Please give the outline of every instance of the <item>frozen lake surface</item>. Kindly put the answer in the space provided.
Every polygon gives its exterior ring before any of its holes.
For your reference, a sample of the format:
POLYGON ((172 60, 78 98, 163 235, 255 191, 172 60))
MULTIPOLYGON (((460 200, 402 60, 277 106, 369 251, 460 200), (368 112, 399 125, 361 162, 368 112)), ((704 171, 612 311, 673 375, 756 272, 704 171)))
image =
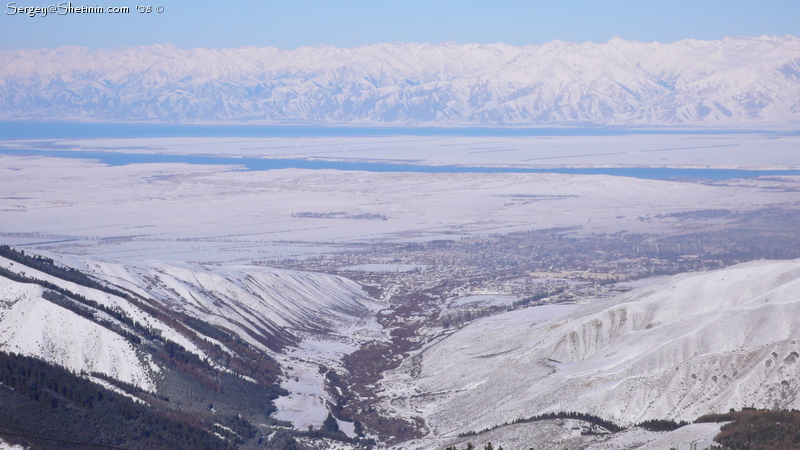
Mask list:
POLYGON ((762 131, 577 128, 430 128, 317 127, 307 126, 272 127, 129 124, 43 124, 0 122, 0 154, 90 159, 112 166, 136 164, 174 163, 233 166, 238 170, 265 171, 291 168, 321 170, 328 169, 378 172, 441 173, 533 173, 600 174, 651 179, 686 178, 726 179, 767 175, 800 175, 800 133, 775 130, 762 131))
POLYGON ((479 166, 445 165, 425 165, 401 163, 369 162, 355 162, 332 160, 270 158, 183 155, 86 151, 70 151, 15 149, 0 149, 0 153, 21 156, 41 156, 63 158, 92 159, 111 166, 138 164, 177 163, 205 165, 219 165, 242 166, 245 170, 258 171, 286 169, 334 170, 381 172, 436 173, 550 173, 584 175, 606 175, 630 177, 644 179, 673 179, 686 178, 716 180, 724 180, 765 176, 800 176, 800 169, 749 169, 677 167, 557 167, 479 166))

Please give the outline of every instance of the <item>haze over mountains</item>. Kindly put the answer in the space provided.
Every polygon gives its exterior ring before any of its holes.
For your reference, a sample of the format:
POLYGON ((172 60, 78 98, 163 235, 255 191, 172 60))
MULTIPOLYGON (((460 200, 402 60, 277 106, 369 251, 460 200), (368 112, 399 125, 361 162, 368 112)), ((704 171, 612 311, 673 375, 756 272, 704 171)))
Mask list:
POLYGON ((356 48, 304 47, 290 52, 274 48, 204 49, 184 50, 167 45, 96 51, 76 47, 0 52, 0 115, 1 119, 200 122, 228 121, 423 124, 496 124, 698 126, 787 126, 800 121, 800 39, 789 35, 731 38, 715 41, 685 40, 670 44, 629 42, 619 38, 600 44, 555 41, 539 46, 428 44, 375 44, 356 48))

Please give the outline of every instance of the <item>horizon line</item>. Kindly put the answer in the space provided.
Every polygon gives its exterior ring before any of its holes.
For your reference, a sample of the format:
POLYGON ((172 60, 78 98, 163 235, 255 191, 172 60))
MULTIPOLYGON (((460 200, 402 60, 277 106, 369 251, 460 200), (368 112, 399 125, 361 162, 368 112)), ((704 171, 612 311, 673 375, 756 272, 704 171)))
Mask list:
POLYGON ((435 47, 474 46, 503 46, 515 48, 541 47, 553 44, 569 44, 578 46, 585 45, 606 45, 621 41, 634 44, 651 45, 672 45, 684 42, 702 42, 707 43, 741 39, 750 40, 800 40, 800 37, 788 33, 783 35, 773 34, 763 34, 759 36, 728 36, 717 39, 705 39, 685 38, 671 42, 661 42, 657 41, 647 42, 626 39, 620 36, 616 36, 604 42, 585 41, 581 42, 567 41, 556 39, 540 44, 515 45, 502 42, 490 43, 471 42, 460 44, 453 40, 449 40, 438 43, 397 41, 393 42, 377 42, 348 47, 341 47, 331 44, 307 45, 289 49, 268 45, 264 46, 250 45, 235 47, 207 47, 201 46, 188 48, 179 46, 171 42, 161 43, 103 48, 93 48, 77 45, 65 45, 53 47, 40 47, 32 48, 26 47, 4 50, 0 50, 0 53, 10 53, 24 51, 42 51, 74 48, 94 52, 114 51, 130 49, 170 47, 185 51, 200 50, 222 50, 263 49, 273 49, 284 52, 291 52, 303 49, 327 49, 332 48, 344 50, 354 50, 376 46, 387 46, 410 45, 435 47))

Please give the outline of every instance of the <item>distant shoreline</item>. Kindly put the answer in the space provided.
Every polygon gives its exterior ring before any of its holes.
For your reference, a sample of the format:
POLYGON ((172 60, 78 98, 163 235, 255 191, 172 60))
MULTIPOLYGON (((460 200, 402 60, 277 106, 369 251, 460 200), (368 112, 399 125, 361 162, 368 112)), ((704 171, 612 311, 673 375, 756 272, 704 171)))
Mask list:
POLYGON ((524 136, 614 136, 637 135, 671 135, 758 134, 782 136, 800 136, 800 129, 787 127, 757 128, 642 127, 604 126, 523 126, 517 125, 499 126, 495 125, 477 126, 473 124, 444 126, 435 125, 349 124, 271 123, 267 124, 247 123, 186 123, 174 124, 147 122, 84 122, 60 121, 26 121, 0 120, 0 139, 8 140, 49 139, 190 137, 353 137, 414 136, 503 136, 507 137, 524 136))

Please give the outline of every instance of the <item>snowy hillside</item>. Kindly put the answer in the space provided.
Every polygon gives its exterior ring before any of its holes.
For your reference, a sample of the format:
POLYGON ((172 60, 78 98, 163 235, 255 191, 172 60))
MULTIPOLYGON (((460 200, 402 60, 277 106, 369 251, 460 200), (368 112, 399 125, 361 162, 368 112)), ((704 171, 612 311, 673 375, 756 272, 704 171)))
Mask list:
MULTIPOLYGON (((6 249, 7 257, 0 257, 0 351, 34 356, 77 372, 96 373, 163 395, 164 388, 174 396, 186 381, 173 381, 177 369, 197 374, 197 370, 214 370, 237 375, 251 383, 279 382, 289 393, 277 402, 279 420, 288 420, 305 429, 309 425, 319 427, 329 413, 326 404, 330 399, 320 366, 339 368, 343 356, 356 350, 364 342, 383 339, 383 332, 374 315, 383 306, 366 295, 359 285, 342 277, 252 266, 220 266, 147 264, 131 265, 66 256, 59 258, 64 267, 72 267, 107 283, 102 285, 74 272, 60 271, 29 257, 21 264, 19 255, 6 249), (175 357, 175 344, 181 348, 175 357), (40 263, 44 271, 33 268, 40 263)), ((235 388, 227 401, 237 402, 235 388)))
POLYGON ((149 391, 155 391, 153 375, 160 371, 150 356, 135 349, 133 345, 117 334, 75 313, 41 298, 42 288, 35 285, 19 283, 0 277, 0 347, 3 351, 37 356, 77 372, 97 372, 137 386, 149 391))
POLYGON ((265 338, 275 339, 275 344, 297 343, 302 338, 311 335, 335 334, 354 326, 369 326, 381 304, 368 297, 357 283, 340 277, 252 266, 204 266, 196 264, 171 265, 159 264, 128 265, 90 260, 72 260, 73 265, 94 276, 130 290, 142 296, 156 299, 172 310, 184 312, 213 324, 231 330, 252 345, 268 351, 265 338))
POLYGON ((401 413, 423 415, 436 436, 482 429, 516 419, 553 411, 579 411, 594 414, 626 425, 653 418, 692 420, 705 413, 752 406, 759 408, 798 408, 800 387, 800 261, 748 263, 713 272, 681 274, 612 299, 591 301, 574 311, 568 306, 537 307, 509 312, 473 323, 426 349, 417 365, 411 360, 383 380, 386 394, 394 398, 386 406, 401 413))
POLYGON ((182 50, 168 45, 91 52, 78 47, 0 52, 0 118, 11 119, 222 121, 229 120, 394 123, 701 125, 784 124, 796 122, 800 113, 800 39, 788 35, 732 38, 715 41, 685 40, 670 44, 630 42, 616 38, 604 44, 553 42, 539 46, 428 44, 375 44, 356 48, 306 47, 287 52, 273 48, 205 49, 182 50))

